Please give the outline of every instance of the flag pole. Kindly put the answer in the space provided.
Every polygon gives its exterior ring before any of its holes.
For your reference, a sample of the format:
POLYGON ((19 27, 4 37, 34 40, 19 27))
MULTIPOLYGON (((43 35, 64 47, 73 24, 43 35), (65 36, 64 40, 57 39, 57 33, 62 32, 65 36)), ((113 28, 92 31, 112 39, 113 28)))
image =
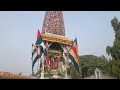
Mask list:
POLYGON ((44 59, 42 63, 42 67, 40 68, 42 68, 41 73, 41 79, 44 79, 44 67, 45 57, 43 55, 43 59, 44 59))
MULTIPOLYGON (((78 67, 79 67, 79 75, 82 77, 82 74, 80 74, 81 71, 80 64, 79 64, 79 51, 78 51, 78 67)), ((77 48, 78 48, 78 43, 77 43, 77 48)), ((77 37, 76 37, 76 41, 77 41, 77 37)), ((78 49, 78 50, 80 50, 78 49)))
MULTIPOLYGON (((32 66, 32 77, 34 73, 33 66, 32 64, 32 66)), ((31 57, 32 63, 33 65, 33 57, 31 57)), ((32 48, 33 50, 33 42, 32 44, 32 48)), ((32 50, 31 51, 32 54, 32 50)))
POLYGON ((40 67, 39 69, 40 65, 39 67, 40 63, 40 47, 38 45, 38 58, 39 56, 38 60, 38 64, 37 71, 39 71, 40 67))

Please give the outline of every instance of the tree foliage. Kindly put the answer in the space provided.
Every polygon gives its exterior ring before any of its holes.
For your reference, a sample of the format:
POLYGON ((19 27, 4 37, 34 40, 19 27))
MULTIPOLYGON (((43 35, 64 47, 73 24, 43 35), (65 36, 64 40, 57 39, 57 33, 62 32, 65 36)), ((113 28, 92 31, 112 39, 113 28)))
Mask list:
POLYGON ((111 20, 111 24, 113 28, 115 35, 115 39, 113 43, 113 46, 112 47, 108 46, 107 45, 106 51, 108 55, 111 55, 112 59, 116 60, 120 60, 120 23, 116 17, 115 17, 111 20))
POLYGON ((102 55, 101 57, 96 56, 92 55, 82 55, 84 56, 79 56, 79 61, 80 65, 79 63, 81 69, 82 77, 83 78, 89 76, 94 75, 94 72, 96 68, 98 68, 102 70, 103 70, 108 63, 107 58, 106 60, 105 56, 102 55))
POLYGON ((108 55, 111 55, 112 59, 113 60, 109 61, 108 66, 107 64, 108 68, 107 72, 112 76, 116 78, 119 78, 120 80, 120 23, 116 17, 114 17, 111 21, 111 25, 112 25, 115 35, 115 39, 113 43, 113 46, 112 47, 108 46, 106 47, 106 51, 108 55))

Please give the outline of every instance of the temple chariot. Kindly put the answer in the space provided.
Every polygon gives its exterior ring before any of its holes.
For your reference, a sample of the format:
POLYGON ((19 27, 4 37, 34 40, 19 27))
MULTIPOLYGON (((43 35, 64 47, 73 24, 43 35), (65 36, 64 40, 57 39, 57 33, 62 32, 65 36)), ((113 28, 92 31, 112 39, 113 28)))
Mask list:
POLYGON ((43 41, 46 47, 46 51, 47 50, 50 61, 50 66, 49 66, 44 62, 45 63, 41 62, 40 63, 39 70, 41 74, 40 78, 47 79, 47 78, 49 79, 62 78, 60 79, 67 78, 67 69, 69 65, 67 64, 69 63, 68 58, 68 51, 72 44, 72 40, 68 39, 65 35, 65 29, 63 15, 62 11, 46 11, 44 20, 41 34, 42 36, 43 41))

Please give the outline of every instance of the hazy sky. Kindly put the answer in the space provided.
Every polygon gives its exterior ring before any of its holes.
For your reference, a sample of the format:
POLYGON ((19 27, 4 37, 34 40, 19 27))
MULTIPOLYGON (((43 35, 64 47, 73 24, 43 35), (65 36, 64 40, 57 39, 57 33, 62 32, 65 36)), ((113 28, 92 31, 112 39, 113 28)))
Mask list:
MULTIPOLYGON (((16 73, 22 72, 24 74, 30 75, 31 73, 31 67, 32 63, 31 58, 31 46, 33 42, 34 44, 36 40, 36 36, 38 28, 41 30, 39 31, 41 31, 43 23, 45 12, 46 11, 0 11, 0 71, 6 71, 16 73)), ((111 26, 111 20, 115 15, 120 21, 120 12, 118 11, 63 11, 64 20, 66 35, 66 37, 73 40, 74 40, 76 36, 78 41, 79 55, 86 55, 90 54, 99 56, 104 55, 107 57, 106 50, 106 46, 108 45, 112 46, 112 44, 114 40, 114 32, 111 26)))

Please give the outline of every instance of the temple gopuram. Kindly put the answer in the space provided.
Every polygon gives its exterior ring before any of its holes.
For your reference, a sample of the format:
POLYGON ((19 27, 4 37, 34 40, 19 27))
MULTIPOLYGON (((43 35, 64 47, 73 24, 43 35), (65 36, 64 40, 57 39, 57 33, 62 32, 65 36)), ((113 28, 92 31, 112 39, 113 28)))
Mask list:
POLYGON ((72 44, 72 40, 68 39, 65 35, 65 29, 63 15, 62 11, 46 11, 45 16, 43 23, 42 31, 41 33, 43 41, 46 47, 46 49, 48 53, 48 55, 50 59, 50 68, 48 68, 46 64, 42 65, 41 69, 40 67, 41 74, 41 78, 45 79, 47 78, 49 79, 60 78, 62 79, 67 77, 67 72, 68 62, 69 64, 68 59, 68 51, 72 44))

